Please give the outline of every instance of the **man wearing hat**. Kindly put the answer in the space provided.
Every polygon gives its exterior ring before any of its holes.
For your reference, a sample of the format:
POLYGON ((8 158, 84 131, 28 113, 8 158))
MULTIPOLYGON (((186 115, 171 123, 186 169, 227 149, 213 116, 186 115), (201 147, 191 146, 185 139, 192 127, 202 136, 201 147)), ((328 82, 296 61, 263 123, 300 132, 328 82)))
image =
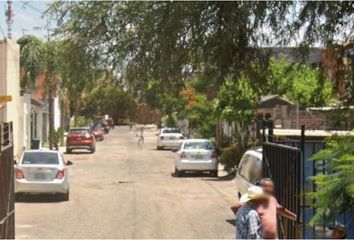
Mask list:
POLYGON ((328 228, 328 229, 332 230, 331 238, 334 239, 346 239, 346 228, 343 224, 339 223, 335 224, 331 224, 327 226, 328 228))
POLYGON ((242 195, 240 200, 243 204, 237 212, 236 219, 236 239, 263 239, 262 228, 259 215, 256 210, 257 206, 263 203, 268 200, 268 195, 264 193, 262 188, 257 186, 253 186, 247 189, 249 190, 243 195, 242 195))

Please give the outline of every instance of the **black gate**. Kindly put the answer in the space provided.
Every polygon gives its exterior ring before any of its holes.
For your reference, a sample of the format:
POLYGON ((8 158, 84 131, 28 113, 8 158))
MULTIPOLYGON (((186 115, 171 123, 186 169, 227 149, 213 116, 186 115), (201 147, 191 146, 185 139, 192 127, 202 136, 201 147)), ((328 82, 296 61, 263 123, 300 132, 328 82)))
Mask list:
POLYGON ((14 179, 13 148, 13 144, 12 123, 2 123, 0 126, 0 239, 15 239, 15 230, 14 207, 14 179))
POLYGON ((282 206, 297 214, 297 221, 295 222, 284 218, 279 221, 280 237, 289 239, 300 238, 300 230, 298 225, 300 213, 301 193, 301 150, 298 148, 292 147, 285 145, 266 142, 267 143, 263 143, 263 152, 262 171, 263 177, 268 177, 273 179, 276 190, 275 195, 279 202, 282 206))

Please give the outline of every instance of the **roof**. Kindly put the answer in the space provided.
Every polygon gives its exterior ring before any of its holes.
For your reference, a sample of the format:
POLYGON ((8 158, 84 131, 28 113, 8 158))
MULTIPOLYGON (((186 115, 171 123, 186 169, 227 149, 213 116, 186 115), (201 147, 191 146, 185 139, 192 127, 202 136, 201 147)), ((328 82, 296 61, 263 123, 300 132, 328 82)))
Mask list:
POLYGON ((39 149, 33 149, 25 150, 24 153, 27 152, 44 152, 46 153, 50 152, 55 153, 59 153, 59 151, 55 150, 45 149, 47 148, 43 148, 39 149))
POLYGON ((210 140, 208 139, 186 139, 182 141, 186 142, 210 142, 210 140))
POLYGON ((42 107, 46 106, 46 103, 43 101, 33 98, 31 98, 31 105, 38 106, 38 107, 42 107))
MULTIPOLYGON (((350 136, 354 136, 354 131, 337 131, 317 130, 305 130, 305 136, 312 137, 327 137, 335 135, 344 136, 348 135, 350 136)), ((300 137, 301 135, 301 130, 299 129, 273 129, 273 132, 274 136, 296 136, 300 137)), ((268 134, 268 129, 266 129, 266 134, 268 134)))
POLYGON ((91 128, 89 127, 85 126, 87 127, 73 127, 69 129, 72 130, 81 129, 85 129, 89 130, 91 128))
POLYGON ((290 101, 278 95, 268 95, 266 96, 261 96, 261 100, 259 105, 258 108, 273 108, 277 106, 289 106, 294 104, 290 101))

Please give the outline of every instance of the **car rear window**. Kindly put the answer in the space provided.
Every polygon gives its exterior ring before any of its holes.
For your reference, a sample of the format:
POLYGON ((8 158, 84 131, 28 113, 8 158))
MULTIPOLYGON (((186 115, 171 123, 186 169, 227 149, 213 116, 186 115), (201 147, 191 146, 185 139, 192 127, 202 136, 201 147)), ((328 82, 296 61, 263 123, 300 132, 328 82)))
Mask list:
POLYGON ((70 133, 75 134, 84 134, 89 132, 89 130, 87 129, 72 129, 71 128, 70 133))
POLYGON ((25 152, 22 159, 22 164, 59 164, 59 160, 58 155, 57 153, 45 152, 25 152))
POLYGON ((180 130, 178 129, 165 129, 161 132, 164 133, 180 133, 180 130))
POLYGON ((186 142, 184 145, 184 149, 188 150, 189 149, 198 149, 213 150, 214 148, 212 143, 207 141, 202 141, 204 142, 186 142))

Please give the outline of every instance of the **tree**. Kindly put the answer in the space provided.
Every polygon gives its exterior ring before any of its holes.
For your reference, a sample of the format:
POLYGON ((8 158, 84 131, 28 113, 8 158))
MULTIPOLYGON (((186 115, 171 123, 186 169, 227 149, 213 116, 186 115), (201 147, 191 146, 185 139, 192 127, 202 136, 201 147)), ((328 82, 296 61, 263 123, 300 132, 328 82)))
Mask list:
MULTIPOLYGON (((81 47, 89 51, 98 53, 106 64, 114 66, 116 70, 123 72, 126 80, 135 91, 144 91, 145 83, 151 79, 158 81, 162 92, 181 90, 190 75, 197 72, 209 76, 218 88, 227 79, 237 79, 251 68, 256 59, 259 65, 264 65, 269 57, 260 50, 260 46, 283 46, 295 41, 299 42, 299 46, 306 46, 319 42, 325 43, 335 41, 338 36, 343 39, 351 36, 352 22, 350 21, 352 14, 352 2, 283 2, 275 1, 261 2, 126 2, 113 1, 109 2, 87 1, 59 1, 52 4, 48 12, 57 20, 56 34, 61 37, 76 36, 81 47), (298 35, 298 31, 304 33, 302 38, 298 35)), ((264 79, 251 78, 253 82, 264 79)))
POLYGON ((276 94, 284 96, 295 103, 299 103, 299 105, 303 107, 314 106, 322 106, 335 101, 335 97, 333 87, 329 82, 322 74, 320 68, 312 68, 303 64, 293 64, 289 62, 284 58, 277 60, 273 58, 270 59, 266 78, 266 83, 262 94, 276 94))
POLYGON ((247 149, 249 142, 249 128, 255 120, 255 110, 259 102, 259 98, 254 90, 250 84, 250 80, 244 75, 235 81, 229 80, 224 83, 224 84, 220 89, 217 97, 216 114, 219 118, 226 120, 230 124, 235 124, 235 126, 233 134, 234 142, 238 144, 241 149, 247 149))
POLYGON ((42 66, 43 48, 43 42, 39 39, 34 36, 30 35, 25 35, 18 39, 17 42, 20 46, 20 68, 21 66, 20 86, 22 90, 32 89, 35 87, 35 83, 37 75, 40 71, 42 66))
POLYGON ((354 168, 354 136, 334 136, 326 140, 326 148, 316 153, 312 156, 312 160, 317 161, 325 161, 326 173, 315 176, 313 179, 317 187, 316 192, 311 193, 310 196, 314 201, 314 205, 316 209, 315 213, 310 223, 315 224, 322 222, 323 220, 327 222, 335 219, 336 215, 346 212, 354 213, 354 180, 353 176, 354 168))

